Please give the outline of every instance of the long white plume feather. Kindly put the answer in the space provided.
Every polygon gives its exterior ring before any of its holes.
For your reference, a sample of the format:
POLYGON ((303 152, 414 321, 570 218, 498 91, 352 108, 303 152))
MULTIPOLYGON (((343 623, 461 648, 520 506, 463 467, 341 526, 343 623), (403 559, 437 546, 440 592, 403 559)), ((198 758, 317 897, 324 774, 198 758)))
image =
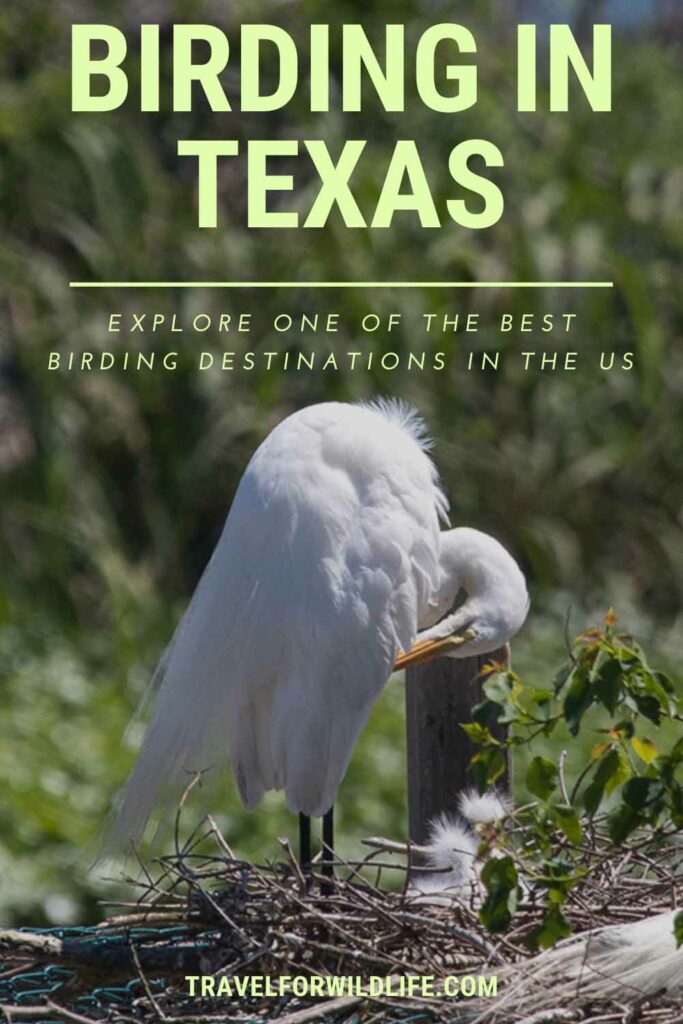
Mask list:
POLYGON ((547 1007, 550 992, 553 1006, 575 1006, 594 1001, 620 1000, 627 1003, 660 993, 676 998, 683 996, 683 949, 677 949, 673 931, 674 911, 624 925, 611 926, 597 930, 588 935, 571 939, 521 965, 516 964, 508 982, 504 973, 498 972, 499 982, 508 983, 504 996, 496 1001, 495 1007, 478 1020, 510 1020, 509 1014, 522 1013, 526 1015, 547 1007))

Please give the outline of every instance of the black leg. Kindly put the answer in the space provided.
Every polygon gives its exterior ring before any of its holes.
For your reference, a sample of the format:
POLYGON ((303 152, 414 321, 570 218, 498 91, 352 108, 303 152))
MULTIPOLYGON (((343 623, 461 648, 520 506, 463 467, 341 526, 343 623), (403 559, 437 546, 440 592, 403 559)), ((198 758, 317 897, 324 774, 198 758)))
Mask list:
POLYGON ((334 890, 333 882, 334 876, 333 860, 334 858, 334 808, 333 805, 323 817, 322 834, 323 849, 322 852, 322 873, 324 880, 321 886, 321 893, 328 896, 332 894, 334 890))
POLYGON ((311 824, 310 817, 303 814, 299 814, 299 859, 301 870, 306 880, 307 890, 310 884, 311 868, 311 824))

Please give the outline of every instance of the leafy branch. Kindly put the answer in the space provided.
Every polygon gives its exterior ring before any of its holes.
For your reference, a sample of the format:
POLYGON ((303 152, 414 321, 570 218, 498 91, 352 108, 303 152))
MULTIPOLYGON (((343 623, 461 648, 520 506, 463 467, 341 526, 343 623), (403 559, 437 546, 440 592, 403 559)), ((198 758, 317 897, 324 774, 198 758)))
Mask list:
POLYGON ((573 739, 592 728, 597 736, 585 764, 581 766, 570 789, 564 774, 564 754, 557 764, 540 754, 531 758, 523 784, 534 801, 512 816, 519 830, 501 829, 485 838, 479 854, 486 862, 481 876, 487 895, 481 913, 483 922, 494 932, 508 928, 520 898, 530 895, 544 903, 544 917, 527 938, 531 948, 550 946, 572 931, 562 909, 596 857, 596 820, 605 821, 599 840, 613 849, 641 829, 647 841, 663 841, 683 827, 683 738, 666 749, 658 733, 663 722, 681 722, 681 705, 670 677, 652 668, 636 639, 618 629, 615 613, 609 610, 602 627, 589 629, 569 645, 568 658, 546 689, 525 685, 516 673, 496 663, 485 668, 484 699, 474 710, 472 722, 462 727, 478 748, 469 766, 476 786, 481 793, 501 779, 511 752, 565 727, 573 739), (490 727, 494 721, 509 726, 507 738, 493 737, 490 727))

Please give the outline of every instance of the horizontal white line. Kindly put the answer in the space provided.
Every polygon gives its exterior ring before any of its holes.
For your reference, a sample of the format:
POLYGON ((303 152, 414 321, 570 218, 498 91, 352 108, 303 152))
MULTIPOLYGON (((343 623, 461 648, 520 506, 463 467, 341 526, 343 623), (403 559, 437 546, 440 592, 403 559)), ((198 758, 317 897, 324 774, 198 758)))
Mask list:
POLYGON ((523 282, 503 281, 287 281, 155 281, 148 282, 134 281, 109 281, 105 282, 71 281, 70 287, 76 289, 182 289, 194 288, 215 289, 376 289, 417 289, 421 288, 436 289, 575 289, 607 289, 615 287, 613 281, 527 281, 523 282))

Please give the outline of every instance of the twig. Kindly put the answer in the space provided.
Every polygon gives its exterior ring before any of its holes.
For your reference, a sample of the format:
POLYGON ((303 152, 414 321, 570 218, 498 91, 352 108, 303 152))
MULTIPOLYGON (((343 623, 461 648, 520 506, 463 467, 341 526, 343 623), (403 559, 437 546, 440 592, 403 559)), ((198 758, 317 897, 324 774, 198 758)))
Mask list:
POLYGON ((340 1011, 354 1008, 366 1000, 364 996, 343 996, 313 1005, 278 1018, 276 1024, 301 1024, 327 1017, 340 1011))
POLYGON ((493 946, 472 932, 452 924, 418 914, 405 912, 397 912, 396 917, 401 920, 406 921, 445 932, 469 943, 482 952, 496 964, 502 966, 507 964, 506 960, 501 956, 493 946))
POLYGON ((151 1005, 154 1009, 158 1016, 162 1021, 166 1020, 165 1014, 161 1009, 156 1000, 146 977, 142 969, 137 951, 131 941, 130 946, 131 953, 141 982, 151 1005))
POLYGON ((48 998, 45 1003, 33 1006, 22 1006, 0 1005, 0 1010, 9 1024, 15 1019, 25 1019, 36 1018, 44 1021, 46 1009, 51 1013, 75 1024, 98 1024, 93 1018, 86 1017, 56 1003, 48 998))
POLYGON ((559 1022, 571 1022, 580 1019, 579 1012, 560 1008, 553 1008, 538 1013, 518 1021, 518 1024, 559 1024, 559 1022))
POLYGON ((568 754, 566 749, 563 749, 560 754, 558 764, 558 772, 560 788, 565 805, 571 806, 569 794, 567 788, 565 776, 565 766, 568 754))

